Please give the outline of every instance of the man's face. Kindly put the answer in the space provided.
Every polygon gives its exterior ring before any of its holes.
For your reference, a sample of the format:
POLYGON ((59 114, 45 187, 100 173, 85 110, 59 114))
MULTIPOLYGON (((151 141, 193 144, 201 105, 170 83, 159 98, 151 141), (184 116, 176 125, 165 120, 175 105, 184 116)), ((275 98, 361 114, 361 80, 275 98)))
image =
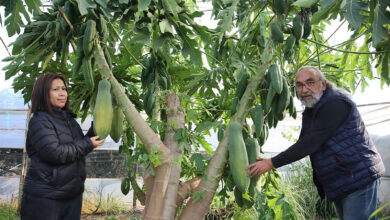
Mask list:
POLYGON ((315 106, 315 105, 320 99, 323 93, 323 92, 326 88, 326 82, 325 80, 321 81, 319 76, 313 71, 315 70, 308 69, 304 69, 297 73, 295 83, 297 94, 299 99, 305 107, 311 108, 315 106))

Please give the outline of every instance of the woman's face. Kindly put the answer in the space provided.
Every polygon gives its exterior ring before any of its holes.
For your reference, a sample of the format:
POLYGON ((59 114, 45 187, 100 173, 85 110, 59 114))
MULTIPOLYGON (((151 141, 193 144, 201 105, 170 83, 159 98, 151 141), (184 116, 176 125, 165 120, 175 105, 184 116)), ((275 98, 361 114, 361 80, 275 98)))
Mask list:
POLYGON ((67 90, 64 83, 61 79, 54 79, 52 82, 49 95, 50 98, 50 102, 53 107, 61 109, 62 108, 65 106, 67 100, 68 94, 67 90))

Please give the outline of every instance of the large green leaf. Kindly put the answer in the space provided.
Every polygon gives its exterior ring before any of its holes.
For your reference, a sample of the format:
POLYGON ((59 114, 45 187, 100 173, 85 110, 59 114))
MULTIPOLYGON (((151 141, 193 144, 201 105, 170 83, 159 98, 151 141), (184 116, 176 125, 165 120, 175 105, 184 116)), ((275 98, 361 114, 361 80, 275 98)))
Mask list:
POLYGON ((322 20, 326 19, 329 15, 332 12, 338 9, 343 0, 321 0, 321 9, 315 13, 314 13, 312 18, 311 20, 311 24, 317 24, 322 20))
POLYGON ((97 6, 93 1, 89 0, 76 0, 78 4, 78 9, 79 7, 80 14, 84 16, 84 15, 88 14, 88 9, 90 8, 95 9, 97 6))
POLYGON ((386 24, 390 24, 390 12, 386 10, 386 9, 390 3, 390 0, 379 0, 374 10, 374 19, 372 25, 372 36, 374 47, 380 47, 380 46, 382 42, 388 35, 388 33, 384 26, 386 24))
POLYGON ((42 5, 41 1, 39 0, 25 0, 26 3, 30 12, 32 12, 33 15, 36 16, 42 13, 42 10, 41 12, 40 8, 42 5))
POLYGON ((175 0, 162 0, 162 2, 164 9, 168 12, 172 13, 173 15, 173 16, 177 18, 178 14, 179 13, 181 9, 178 4, 177 4, 175 0))
POLYGON ((23 2, 20 0, 6 1, 8 0, 2 0, 0 3, 1 6, 5 6, 5 15, 4 13, 5 21, 5 25, 7 29, 8 34, 9 38, 17 33, 19 34, 21 29, 19 28, 24 25, 23 24, 23 20, 22 19, 21 14, 23 14, 25 19, 29 22, 30 20, 29 16, 23 5, 23 2))
POLYGON ((142 11, 146 10, 149 6, 151 2, 151 0, 138 0, 138 11, 142 11))
POLYGON ((318 2, 320 1, 318 0, 299 0, 295 2, 292 5, 304 8, 309 8, 318 2))
POLYGON ((346 0, 346 3, 344 7, 342 8, 346 11, 345 13, 345 17, 346 19, 353 28, 357 30, 360 29, 361 25, 361 24, 365 22, 366 18, 364 15, 362 15, 361 11, 365 10, 368 8, 368 4, 363 3, 357 0, 346 0))

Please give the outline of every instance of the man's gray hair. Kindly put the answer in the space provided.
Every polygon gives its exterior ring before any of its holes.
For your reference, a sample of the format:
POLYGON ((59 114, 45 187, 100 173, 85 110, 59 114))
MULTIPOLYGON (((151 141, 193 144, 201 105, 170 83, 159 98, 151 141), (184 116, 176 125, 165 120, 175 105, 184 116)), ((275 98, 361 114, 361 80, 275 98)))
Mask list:
POLYGON ((345 95, 350 98, 351 98, 351 94, 349 92, 342 88, 338 87, 333 83, 328 80, 327 79, 322 71, 320 71, 317 67, 313 66, 302 66, 297 72, 297 74, 302 71, 304 70, 308 70, 315 74, 319 77, 321 81, 327 81, 326 87, 331 90, 333 90, 341 93, 345 95))

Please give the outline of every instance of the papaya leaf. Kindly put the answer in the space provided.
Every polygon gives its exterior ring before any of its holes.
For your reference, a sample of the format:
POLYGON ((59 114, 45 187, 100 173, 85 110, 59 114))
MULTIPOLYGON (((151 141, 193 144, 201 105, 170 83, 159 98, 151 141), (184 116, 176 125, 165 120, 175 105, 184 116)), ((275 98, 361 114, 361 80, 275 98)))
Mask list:
POLYGON ((309 8, 318 2, 320 1, 318 0, 299 0, 295 2, 291 5, 297 6, 303 8, 309 8))
POLYGON ((212 127, 213 127, 215 123, 208 121, 204 121, 200 123, 195 129, 196 132, 201 132, 205 130, 210 130, 211 128, 212 127))
POLYGON ((5 24, 8 34, 9 38, 17 33, 19 34, 21 29, 19 28, 24 25, 22 18, 20 14, 23 14, 25 19, 29 22, 30 20, 29 16, 23 5, 23 2, 20 0, 16 0, 12 1, 2 1, 1 0, 0 5, 5 6, 5 12, 4 16, 5 18, 5 24))
POLYGON ((138 0, 138 11, 140 12, 146 10, 149 6, 151 2, 151 0, 138 0))
POLYGON ((107 8, 107 0, 95 0, 97 4, 98 3, 101 7, 106 8, 107 8))
POLYGON ((374 10, 374 19, 372 25, 372 36, 374 47, 379 47, 380 44, 388 35, 387 31, 384 26, 386 24, 390 24, 390 14, 386 9, 389 4, 390 4, 390 0, 379 0, 374 10))
POLYGON ((202 174, 205 169, 206 165, 205 167, 205 158, 202 154, 198 153, 193 153, 190 159, 190 160, 191 163, 195 163, 196 169, 197 167, 197 173, 202 174))
POLYGON ((162 0, 162 2, 164 9, 168 12, 172 13, 175 18, 179 17, 178 16, 178 13, 181 9, 178 4, 177 4, 175 0, 162 0))
POLYGON ((159 25, 161 32, 161 33, 165 34, 164 33, 168 32, 173 34, 174 33, 172 28, 171 25, 167 19, 163 19, 159 24, 159 25))
POLYGON ((88 14, 88 9, 90 8, 94 9, 98 6, 95 3, 90 0, 76 0, 78 4, 78 9, 79 7, 80 14, 84 16, 84 15, 88 14))
POLYGON ((342 2, 342 0, 322 0, 321 3, 321 9, 315 13, 314 13, 312 18, 310 22, 312 25, 317 24, 322 20, 326 19, 329 15, 329 14, 335 10, 337 10, 342 2))
POLYGON ((42 4, 40 0, 25 0, 26 3, 29 11, 35 16, 39 15, 43 12, 40 10, 40 6, 42 6, 42 4))
POLYGON ((194 203, 200 199, 205 198, 207 195, 207 191, 205 190, 197 190, 199 191, 195 191, 192 196, 192 198, 194 203))
POLYGON ((365 10, 368 8, 368 4, 365 4, 357 0, 347 0, 345 6, 342 8, 346 11, 345 16, 346 19, 352 27, 356 30, 360 29, 361 25, 361 24, 365 22, 366 18, 365 16, 361 14, 361 11, 365 10))

